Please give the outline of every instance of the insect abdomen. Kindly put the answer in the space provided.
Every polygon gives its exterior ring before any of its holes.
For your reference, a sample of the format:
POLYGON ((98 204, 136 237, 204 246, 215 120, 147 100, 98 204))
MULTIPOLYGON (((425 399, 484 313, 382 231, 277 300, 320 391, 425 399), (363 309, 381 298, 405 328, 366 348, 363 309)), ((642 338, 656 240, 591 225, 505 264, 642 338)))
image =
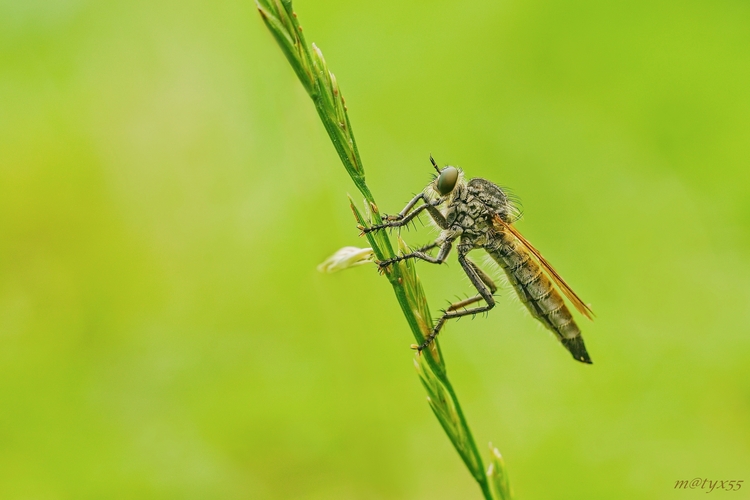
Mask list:
POLYGON ((590 358, 586 350, 581 333, 561 295, 530 253, 514 236, 504 233, 497 235, 496 241, 486 247, 487 251, 498 264, 503 268, 521 300, 526 306, 533 316, 541 322, 554 333, 561 342, 571 353, 576 360, 591 364, 590 358))

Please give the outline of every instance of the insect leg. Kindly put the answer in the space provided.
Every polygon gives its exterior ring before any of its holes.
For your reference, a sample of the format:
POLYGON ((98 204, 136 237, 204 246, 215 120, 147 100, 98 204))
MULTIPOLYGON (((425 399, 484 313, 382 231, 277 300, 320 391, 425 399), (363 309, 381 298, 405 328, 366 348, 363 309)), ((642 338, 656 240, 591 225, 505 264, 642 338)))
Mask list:
MULTIPOLYGON (((466 261, 478 275, 481 280, 489 289, 493 295, 497 290, 497 286, 491 278, 475 263, 467 258, 466 261)), ((454 311, 460 309, 484 299, 483 296, 480 294, 452 304, 445 311, 454 311)))
POLYGON ((421 200, 427 203, 428 201, 426 198, 424 193, 420 193, 411 200, 407 204, 402 211, 401 211, 396 215, 386 215, 385 219, 389 221, 394 221, 403 219, 412 209, 417 203, 421 200))
POLYGON ((399 227, 406 225, 424 210, 427 209, 433 218, 435 218, 434 213, 438 213, 442 219, 442 215, 435 207, 443 203, 443 199, 434 200, 432 201, 427 198, 424 193, 420 193, 411 200, 399 214, 385 217, 386 222, 361 229, 364 234, 386 228, 399 227), (414 207, 420 200, 426 203, 415 208, 414 207))
POLYGON ((412 258, 418 258, 427 262, 438 264, 442 264, 447 258, 452 248, 452 240, 447 240, 440 244, 435 242, 420 248, 410 253, 393 257, 393 258, 378 262, 379 267, 382 269, 393 263, 412 258), (433 257, 426 253, 425 252, 434 248, 440 245, 440 250, 437 257, 433 257))
POLYGON ((494 282, 477 264, 465 257, 464 256, 465 261, 469 264, 479 277, 482 281, 490 290, 493 295, 497 290, 497 286, 494 282))
POLYGON ((425 205, 426 208, 431 217, 435 222, 441 229, 448 229, 449 225, 445 217, 436 207, 439 203, 429 204, 425 205))
POLYGON ((495 306, 495 301, 493 295, 497 288, 492 280, 471 261, 466 258, 467 251, 462 250, 459 246, 458 260, 468 277, 479 293, 479 297, 474 297, 451 305, 437 322, 431 333, 426 337, 422 344, 416 348, 420 351, 427 347, 436 337, 447 320, 488 311, 495 306), (487 305, 475 307, 468 309, 456 310, 483 299, 487 305))

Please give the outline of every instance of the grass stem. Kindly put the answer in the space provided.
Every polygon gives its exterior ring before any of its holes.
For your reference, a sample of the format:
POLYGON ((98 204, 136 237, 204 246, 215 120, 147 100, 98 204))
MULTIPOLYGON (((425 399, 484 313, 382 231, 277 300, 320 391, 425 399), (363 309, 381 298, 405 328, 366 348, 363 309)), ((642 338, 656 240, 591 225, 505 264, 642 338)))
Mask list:
MULTIPOLYGON (((317 112, 347 172, 364 199, 364 214, 350 198, 350 206, 359 226, 364 227, 382 222, 375 200, 366 183, 364 168, 355 141, 345 102, 334 74, 330 72, 320 49, 314 45, 308 47, 290 0, 257 0, 256 4, 263 20, 279 45, 303 86, 313 101, 317 112)), ((439 422, 487 500, 509 500, 510 496, 504 464, 497 449, 492 448, 489 470, 485 471, 482 459, 472 435, 454 389, 447 375, 445 362, 437 339, 420 355, 415 356, 415 365, 421 381, 428 395, 428 402, 439 422)), ((421 344, 434 326, 424 291, 412 260, 406 260, 389 267, 385 274, 392 286, 398 302, 417 343, 421 344)), ((384 260, 395 256, 393 246, 385 231, 367 233, 366 237, 377 259, 384 260)), ((401 251, 408 251, 406 244, 399 238, 398 243, 401 251)))

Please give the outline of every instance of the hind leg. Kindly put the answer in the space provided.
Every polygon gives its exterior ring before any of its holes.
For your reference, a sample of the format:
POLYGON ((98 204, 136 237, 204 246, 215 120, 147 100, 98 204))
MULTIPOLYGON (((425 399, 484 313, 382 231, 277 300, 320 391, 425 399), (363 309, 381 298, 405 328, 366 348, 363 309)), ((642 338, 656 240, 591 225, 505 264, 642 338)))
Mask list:
POLYGON ((480 313, 491 310, 495 305, 493 294, 497 291, 497 287, 487 274, 483 271, 473 262, 466 257, 468 251, 459 246, 458 251, 458 260, 463 269, 478 292, 478 295, 455 303, 449 306, 435 325, 432 331, 416 349, 420 352, 432 343, 437 336, 447 320, 480 313), (469 308, 465 307, 482 300, 485 300, 485 305, 469 308))

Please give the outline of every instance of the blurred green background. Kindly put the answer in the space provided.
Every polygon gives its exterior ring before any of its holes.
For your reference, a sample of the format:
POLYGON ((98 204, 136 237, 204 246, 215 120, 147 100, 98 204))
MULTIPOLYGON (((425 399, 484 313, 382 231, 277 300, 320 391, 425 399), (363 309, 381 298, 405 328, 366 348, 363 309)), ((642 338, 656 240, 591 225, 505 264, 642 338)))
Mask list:
MULTIPOLYGON (((250 2, 166 1, 4 0, 0 7, 0 497, 10 499, 152 498, 165 499, 432 499, 479 498, 479 491, 428 408, 412 363, 411 336, 387 282, 369 267, 321 276, 314 266, 343 245, 365 245, 358 237, 345 195, 355 192, 301 86, 250 2)), ((490 317, 451 324, 440 337, 451 376, 480 447, 492 440, 506 459, 518 499, 657 499, 694 497, 699 491, 674 491, 676 479, 746 480, 732 498, 750 498, 750 4, 742 1, 356 2, 299 0, 295 6, 308 39, 321 47, 344 92, 370 184, 383 212, 395 212, 430 179, 429 155, 510 188, 524 201, 525 217, 518 225, 598 314, 595 323, 581 322, 594 366, 582 366, 528 316, 507 287, 490 317)), ((452 259, 448 267, 419 266, 433 311, 471 288, 452 259)), ((426 243, 434 233, 423 228, 403 235, 410 244, 426 243)))

